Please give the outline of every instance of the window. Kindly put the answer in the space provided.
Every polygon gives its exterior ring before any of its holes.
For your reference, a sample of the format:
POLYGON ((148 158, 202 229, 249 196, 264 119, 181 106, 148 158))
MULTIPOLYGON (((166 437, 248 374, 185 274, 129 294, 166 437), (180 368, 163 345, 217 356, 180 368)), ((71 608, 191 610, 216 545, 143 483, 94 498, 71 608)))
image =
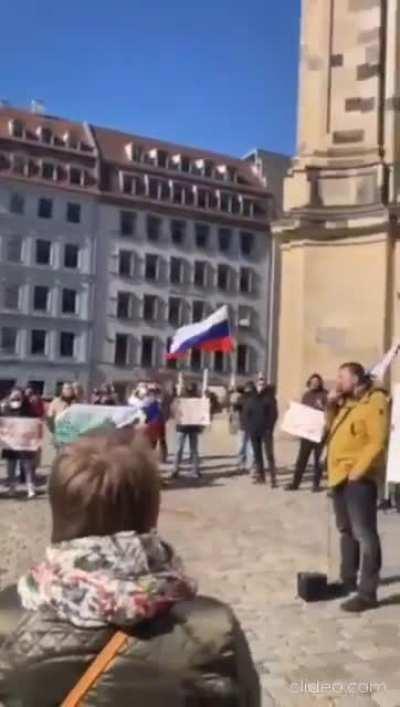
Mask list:
POLYGON ((229 228, 220 228, 218 232, 218 236, 219 248, 220 252, 228 252, 230 248, 232 233, 229 228))
POLYGON ((73 269, 77 268, 78 264, 79 249, 77 245, 73 244, 66 244, 64 251, 64 267, 73 269))
POLYGON ((161 219, 157 217, 153 216, 147 216, 147 236, 149 241, 155 242, 159 240, 161 231, 161 219))
POLYGON ((10 131, 12 136, 16 138, 23 138, 24 136, 24 127, 22 122, 17 120, 12 120, 14 121, 11 121, 10 131))
POLYGON ((9 262, 20 263, 22 259, 22 236, 12 236, 7 239, 7 246, 6 257, 9 262))
POLYGON ((61 332, 60 337, 60 357, 74 357, 75 341, 75 334, 71 332, 61 332))
POLYGON ((49 265, 51 258, 51 242, 43 239, 38 239, 36 242, 36 264, 45 265, 49 265))
POLYGON ((223 352, 221 351, 217 351, 214 355, 214 371, 217 373, 224 373, 225 369, 225 357, 223 352))
POLYGON ((66 216, 66 220, 71 223, 80 223, 81 219, 81 205, 77 203, 69 202, 67 204, 66 216))
POLYGON ((217 275, 217 287, 221 290, 226 291, 229 286, 229 269, 227 265, 223 264, 218 264, 217 275))
POLYGON ((132 160, 135 161, 141 162, 142 161, 143 153, 143 148, 137 145, 132 145, 131 148, 132 160))
POLYGON ((143 302, 143 319, 146 321, 153 321, 156 319, 157 309, 157 297, 153 295, 144 295, 143 302))
POLYGON ((53 203, 52 199, 44 198, 40 198, 38 202, 38 217, 41 218, 48 219, 52 218, 53 208, 53 203))
POLYGON ((17 329, 13 327, 3 327, 1 330, 1 349, 2 353, 12 354, 16 354, 17 338, 17 329))
POLYGON ((44 355, 46 348, 46 330, 33 329, 31 333, 31 355, 44 355))
POLYGON ((53 163, 47 162, 43 162, 42 164, 41 175, 43 179, 53 180, 55 176, 55 167, 53 163))
POLYGON ((149 179, 148 184, 148 196, 152 199, 153 199, 157 200, 159 196, 159 187, 160 183, 159 180, 153 179, 149 179))
POLYGON ((195 286, 200 287, 204 287, 206 284, 206 269, 207 265, 205 261, 195 261, 194 268, 194 282, 195 286))
POLYGON ((120 231, 121 235, 126 236, 130 236, 135 233, 136 221, 136 213, 129 211, 120 211, 120 231))
POLYGON ((26 173, 26 169, 27 163, 25 157, 21 155, 14 155, 13 158, 13 168, 14 172, 18 174, 23 175, 26 173))
POLYGON ((225 193, 221 193, 220 200, 220 208, 222 211, 229 212, 231 211, 231 196, 225 193))
POLYGON ((117 317, 121 319, 129 319, 131 312, 131 294, 128 292, 118 292, 117 297, 117 317))
POLYGON ((153 254, 146 254, 145 261, 145 279, 149 281, 153 281, 157 280, 158 276, 158 256, 153 254))
POLYGON ((118 271, 120 276, 127 277, 132 277, 133 267, 133 252, 126 250, 119 250, 119 256, 118 271))
POLYGON ((147 336, 142 336, 141 359, 141 365, 144 367, 149 367, 153 366, 155 349, 155 341, 153 337, 147 336))
POLYGON ((41 140, 43 143, 50 144, 52 141, 52 133, 51 129, 44 127, 42 127, 40 131, 41 140))
POLYGON ((168 318, 169 324, 177 327, 181 325, 182 321, 182 300, 177 297, 170 297, 168 304, 168 318))
POLYGON ((173 257, 170 260, 170 284, 181 284, 183 277, 183 262, 181 258, 173 257))
POLYGON ((241 254, 245 256, 250 256, 253 252, 254 248, 255 238, 253 233, 245 232, 240 232, 240 246, 241 254))
POLYGON ((176 220, 171 220, 171 238, 172 242, 176 245, 182 245, 185 239, 186 231, 186 224, 184 221, 176 220))
POLYGON ((246 267, 242 267, 240 270, 240 292, 248 294, 252 292, 252 271, 246 267))
POLYGON ((62 314, 76 314, 77 294, 75 290, 65 288, 62 292, 62 314))
POLYGON ((116 334, 115 343, 114 361, 115 365, 122 366, 127 365, 128 361, 128 350, 129 340, 127 334, 116 334))
POLYGON ((195 322, 201 321, 204 317, 205 310, 205 306, 204 302, 199 300, 194 300, 192 306, 192 321, 195 322))
POLYGON ((128 194, 132 194, 133 190, 134 180, 132 176, 125 174, 123 174, 122 179, 122 189, 123 193, 128 194))
POLYGON ((244 344, 239 344, 237 348, 237 373, 240 375, 244 375, 248 373, 248 360, 249 356, 248 351, 248 346, 244 344))
POLYGON ((4 308, 11 310, 18 310, 19 306, 19 301, 20 289, 19 285, 10 285, 5 285, 4 294, 4 308))
POLYGON ((191 369, 197 371, 201 370, 202 364, 202 353, 199 349, 193 348, 191 352, 191 369))
POLYGON ((250 307, 240 305, 238 309, 238 326, 245 329, 251 328, 252 322, 252 311, 250 307))
POLYGON ((209 226, 205 224, 195 224, 195 236, 196 246, 203 249, 207 248, 209 235, 209 226))
POLYGON ((82 170, 78 168, 72 167, 71 166, 69 174, 70 178, 70 183, 74 185, 79 185, 79 187, 82 183, 82 170))
POLYGON ((12 193, 10 199, 10 212, 16 214, 20 215, 24 213, 25 204, 25 200, 23 195, 18 193, 12 193))
POLYGON ((42 311, 46 312, 48 308, 49 288, 44 286, 35 286, 34 289, 33 303, 33 307, 35 311, 42 311))

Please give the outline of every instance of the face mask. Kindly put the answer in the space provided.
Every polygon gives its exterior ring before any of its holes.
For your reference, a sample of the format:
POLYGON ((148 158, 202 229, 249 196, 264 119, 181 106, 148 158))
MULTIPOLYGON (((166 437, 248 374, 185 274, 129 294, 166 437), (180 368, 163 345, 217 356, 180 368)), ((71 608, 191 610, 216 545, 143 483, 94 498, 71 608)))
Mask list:
POLYGON ((22 402, 18 400, 11 400, 9 404, 11 409, 20 409, 22 406, 22 402))

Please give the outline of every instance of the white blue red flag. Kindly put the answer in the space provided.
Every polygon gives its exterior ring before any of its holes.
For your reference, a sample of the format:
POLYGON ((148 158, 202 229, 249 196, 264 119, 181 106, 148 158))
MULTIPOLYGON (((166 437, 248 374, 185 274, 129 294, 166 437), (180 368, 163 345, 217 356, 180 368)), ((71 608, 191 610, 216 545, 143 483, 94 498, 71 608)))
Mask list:
POLYGON ((185 355, 190 349, 195 348, 204 350, 210 352, 218 352, 229 353, 234 349, 233 340, 230 329, 228 308, 225 304, 215 312, 205 319, 199 322, 184 326, 178 329, 173 337, 167 357, 167 359, 171 360, 179 358, 185 355))

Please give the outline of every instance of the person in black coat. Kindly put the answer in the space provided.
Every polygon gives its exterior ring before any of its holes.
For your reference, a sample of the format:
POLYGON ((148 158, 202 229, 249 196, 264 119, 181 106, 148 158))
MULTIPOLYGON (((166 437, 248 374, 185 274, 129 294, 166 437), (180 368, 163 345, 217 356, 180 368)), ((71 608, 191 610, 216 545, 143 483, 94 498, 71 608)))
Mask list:
MULTIPOLYGON (((9 448, 5 448, 2 452, 2 458, 6 460, 7 470, 7 476, 9 484, 9 492, 12 496, 15 492, 17 467, 19 462, 21 472, 26 482, 27 494, 28 500, 35 497, 34 475, 37 452, 23 451, 16 450, 9 448)), ((4 417, 38 417, 38 414, 32 406, 22 390, 18 388, 14 388, 6 401, 2 404, 0 413, 4 417)))
POLYGON ((256 388, 253 394, 249 396, 245 403, 243 411, 243 421, 244 429, 250 437, 253 450, 255 467, 256 470, 254 480, 255 483, 265 483, 265 474, 263 450, 264 447, 268 462, 271 480, 271 488, 277 487, 273 438, 273 434, 278 415, 278 411, 274 385, 266 385, 264 379, 260 378, 256 384, 256 388))

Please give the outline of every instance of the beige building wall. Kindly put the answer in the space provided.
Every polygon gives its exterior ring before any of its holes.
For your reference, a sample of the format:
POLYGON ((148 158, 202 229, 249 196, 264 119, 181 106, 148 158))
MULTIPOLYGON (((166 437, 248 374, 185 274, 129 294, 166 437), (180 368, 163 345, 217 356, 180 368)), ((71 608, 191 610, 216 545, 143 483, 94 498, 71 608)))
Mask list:
MULTIPOLYGON (((371 367, 400 333, 400 0, 302 0, 298 148, 285 184, 285 217, 273 228, 281 249, 282 263, 278 388, 282 404, 299 395, 310 372, 317 371, 332 381, 339 364, 351 358, 371 367)), ((392 380, 400 381, 400 362, 392 369, 392 380)))

